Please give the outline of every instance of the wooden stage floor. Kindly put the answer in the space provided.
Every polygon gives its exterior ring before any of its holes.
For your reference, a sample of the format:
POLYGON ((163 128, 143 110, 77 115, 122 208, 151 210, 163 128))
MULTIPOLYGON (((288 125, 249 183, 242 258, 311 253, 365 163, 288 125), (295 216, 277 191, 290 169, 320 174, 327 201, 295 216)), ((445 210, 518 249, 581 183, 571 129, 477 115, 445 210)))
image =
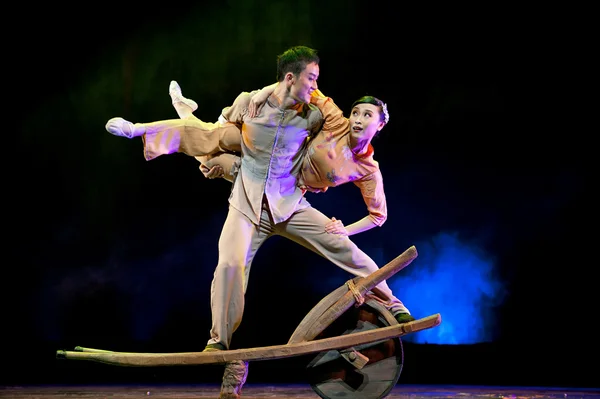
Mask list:
MULTIPOLYGON (((64 398, 77 399, 95 399, 118 398, 131 399, 135 398, 170 399, 178 398, 185 399, 199 398, 206 399, 219 397, 220 385, 51 385, 25 386, 6 386, 0 387, 0 398, 29 399, 35 398, 52 399, 64 398)), ((468 399, 600 399, 600 389, 580 388, 513 387, 479 386, 446 386, 406 385, 398 384, 386 398, 391 399, 443 399, 447 398, 468 399)), ((271 399, 276 398, 299 399, 321 399, 310 385, 284 385, 246 384, 242 393, 242 398, 255 399, 271 399)))

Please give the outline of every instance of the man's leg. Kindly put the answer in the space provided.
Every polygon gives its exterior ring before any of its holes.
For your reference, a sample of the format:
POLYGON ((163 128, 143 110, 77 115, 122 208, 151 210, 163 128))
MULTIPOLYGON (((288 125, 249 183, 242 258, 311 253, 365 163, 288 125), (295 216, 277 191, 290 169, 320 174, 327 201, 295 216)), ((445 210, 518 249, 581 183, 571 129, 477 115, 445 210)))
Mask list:
MULTIPOLYGON (((375 262, 365 253, 361 250, 346 236, 325 233, 325 225, 330 219, 312 206, 294 213, 287 222, 277 226, 277 233, 290 239, 304 246, 329 260, 339 267, 356 276, 366 277, 379 269, 375 262)), ((400 323, 414 320, 409 311, 399 299, 394 296, 386 281, 381 281, 373 290, 384 300, 384 304, 400 323)))
POLYGON ((206 349, 229 349, 233 332, 237 329, 242 319, 244 308, 244 298, 248 282, 251 264, 256 252, 269 235, 268 225, 261 223, 262 229, 255 225, 243 214, 230 206, 228 214, 219 239, 219 259, 216 267, 211 285, 211 303, 212 321, 211 336, 206 349))
MULTIPOLYGON (((229 349, 233 333, 241 322, 244 306, 244 295, 247 288, 252 261, 258 249, 262 244, 272 233, 272 222, 267 207, 263 206, 260 223, 257 227, 244 215, 230 206, 228 215, 219 240, 219 262, 211 286, 211 307, 213 323, 211 331, 211 337, 204 351, 211 351, 229 349)), ((239 398, 247 377, 249 365, 248 361, 231 361, 226 364, 221 389, 220 398, 239 398)))

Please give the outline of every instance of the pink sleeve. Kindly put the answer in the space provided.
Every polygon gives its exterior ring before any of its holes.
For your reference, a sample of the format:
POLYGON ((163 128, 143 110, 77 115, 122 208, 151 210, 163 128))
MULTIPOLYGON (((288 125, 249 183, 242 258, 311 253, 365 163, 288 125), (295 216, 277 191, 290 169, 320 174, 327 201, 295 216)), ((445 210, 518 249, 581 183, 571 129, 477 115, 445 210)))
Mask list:
POLYGON ((383 186, 383 179, 380 171, 379 170, 353 183, 359 187, 366 205, 369 212, 369 216, 374 223, 379 226, 383 225, 387 218, 387 207, 385 194, 383 186))
POLYGON ((330 131, 336 132, 340 130, 344 133, 348 129, 347 120, 343 115, 343 113, 330 97, 314 96, 311 96, 311 104, 317 106, 323 115, 324 119, 324 123, 322 129, 323 131, 332 132, 330 131))

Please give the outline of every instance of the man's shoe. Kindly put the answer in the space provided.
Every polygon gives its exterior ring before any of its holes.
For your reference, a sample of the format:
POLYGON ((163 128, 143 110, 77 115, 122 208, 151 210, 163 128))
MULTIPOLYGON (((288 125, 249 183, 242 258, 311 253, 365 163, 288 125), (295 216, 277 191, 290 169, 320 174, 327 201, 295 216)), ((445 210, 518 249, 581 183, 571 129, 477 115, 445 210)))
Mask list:
POLYGON ((194 101, 190 99, 183 97, 180 87, 176 81, 170 81, 169 92, 173 103, 180 102, 191 108, 192 112, 198 109, 198 104, 194 101))
POLYGON ((398 313, 394 316, 398 323, 401 324, 409 322, 416 320, 413 316, 408 313, 398 313))
POLYGON ((216 343, 212 344, 208 344, 202 352, 210 352, 221 351, 226 350, 225 346, 219 343, 216 343))

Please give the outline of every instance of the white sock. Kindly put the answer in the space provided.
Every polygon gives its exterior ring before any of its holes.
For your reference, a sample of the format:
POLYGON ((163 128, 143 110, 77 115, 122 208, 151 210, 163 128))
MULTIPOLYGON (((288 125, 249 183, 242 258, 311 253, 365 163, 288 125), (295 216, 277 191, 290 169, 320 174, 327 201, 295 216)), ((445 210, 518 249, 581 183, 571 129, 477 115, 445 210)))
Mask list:
POLYGON ((198 107, 197 103, 192 100, 185 98, 182 94, 180 87, 176 81, 171 81, 169 88, 169 94, 172 100, 173 105, 180 118, 186 118, 190 116, 198 107))
POLYGON ((131 138, 143 135, 145 132, 145 126, 142 124, 134 124, 131 122, 119 117, 109 119, 105 127, 108 132, 116 136, 122 137, 131 138))

